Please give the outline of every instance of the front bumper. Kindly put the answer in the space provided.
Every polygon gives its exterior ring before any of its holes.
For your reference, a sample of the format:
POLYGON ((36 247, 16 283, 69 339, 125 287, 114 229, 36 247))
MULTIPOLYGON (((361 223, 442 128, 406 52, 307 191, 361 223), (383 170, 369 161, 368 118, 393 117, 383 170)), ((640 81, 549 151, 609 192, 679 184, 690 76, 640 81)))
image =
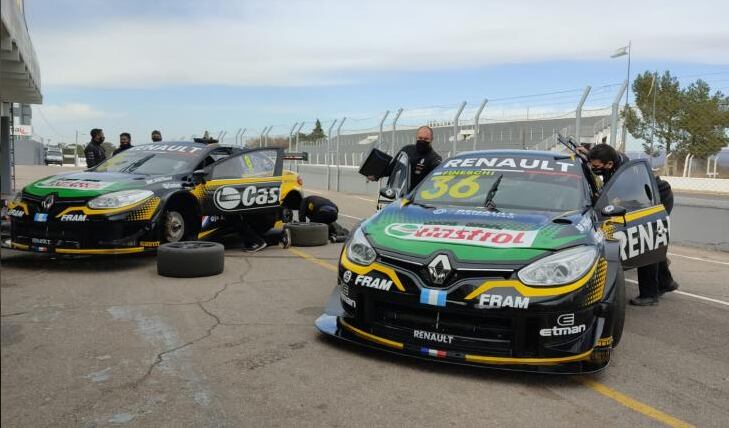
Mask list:
POLYGON ((155 229, 155 220, 158 215, 159 198, 152 198, 128 209, 108 210, 92 210, 82 205, 75 205, 62 200, 49 213, 39 209, 37 201, 26 201, 12 206, 9 234, 9 239, 3 240, 3 246, 17 250, 43 253, 72 254, 126 254, 154 250, 160 244, 155 229))
MULTIPOLYGON (((563 351, 560 356, 518 356, 513 352, 497 352, 487 346, 482 347, 463 345, 468 340, 459 340, 455 335, 439 334, 434 338, 446 342, 448 336, 453 336, 450 344, 442 343, 437 344, 427 339, 415 339, 413 334, 424 330, 403 328, 396 334, 389 334, 375 323, 363 324, 350 316, 343 306, 338 286, 332 292, 324 313, 314 323, 321 333, 352 343, 411 357, 427 360, 479 367, 487 367, 505 370, 547 373, 570 374, 590 373, 602 370, 607 366, 611 349, 611 339, 594 339, 599 336, 604 324, 599 318, 595 319, 594 328, 589 329, 580 339, 572 340, 568 350, 563 351)), ((421 338, 423 333, 417 333, 421 338)))

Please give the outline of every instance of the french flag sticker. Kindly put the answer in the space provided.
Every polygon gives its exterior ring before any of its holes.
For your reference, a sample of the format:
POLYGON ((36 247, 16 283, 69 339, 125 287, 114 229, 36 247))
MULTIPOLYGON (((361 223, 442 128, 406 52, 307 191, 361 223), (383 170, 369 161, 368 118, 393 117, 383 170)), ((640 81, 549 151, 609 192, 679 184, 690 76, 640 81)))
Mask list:
POLYGON ((432 357, 441 358, 445 358, 447 354, 445 351, 441 351, 439 350, 422 347, 421 349, 421 353, 432 357))
POLYGON ((423 289, 422 288, 420 298, 420 303, 425 304, 442 307, 446 306, 446 298, 447 294, 446 291, 441 290, 423 289))

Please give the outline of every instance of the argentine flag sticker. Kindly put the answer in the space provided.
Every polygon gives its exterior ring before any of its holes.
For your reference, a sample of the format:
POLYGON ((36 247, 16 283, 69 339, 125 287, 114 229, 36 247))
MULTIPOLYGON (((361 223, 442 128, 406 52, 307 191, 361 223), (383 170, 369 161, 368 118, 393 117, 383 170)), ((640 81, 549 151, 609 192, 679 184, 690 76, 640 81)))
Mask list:
POLYGON ((446 298, 447 294, 446 291, 441 290, 423 289, 422 288, 420 298, 420 303, 425 304, 437 306, 446 306, 446 298))

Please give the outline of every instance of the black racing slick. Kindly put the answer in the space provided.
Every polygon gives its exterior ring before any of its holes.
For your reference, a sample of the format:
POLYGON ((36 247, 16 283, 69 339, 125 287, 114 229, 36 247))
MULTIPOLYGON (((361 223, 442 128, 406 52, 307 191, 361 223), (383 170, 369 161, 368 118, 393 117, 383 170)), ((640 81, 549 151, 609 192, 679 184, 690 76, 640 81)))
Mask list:
MULTIPOLYGON (((433 170, 442 162, 442 157, 428 145, 428 149, 424 152, 417 151, 415 144, 404 146, 400 151, 407 155, 410 163, 410 188, 407 190, 410 191, 421 182, 423 178, 429 174, 433 170)), ((391 173, 393 164, 392 163, 388 175, 391 173)), ((393 158, 396 159, 397 155, 393 158)))
POLYGON ((92 141, 87 144, 87 145, 84 151, 85 156, 88 169, 91 168, 101 163, 106 159, 106 155, 100 143, 92 141))

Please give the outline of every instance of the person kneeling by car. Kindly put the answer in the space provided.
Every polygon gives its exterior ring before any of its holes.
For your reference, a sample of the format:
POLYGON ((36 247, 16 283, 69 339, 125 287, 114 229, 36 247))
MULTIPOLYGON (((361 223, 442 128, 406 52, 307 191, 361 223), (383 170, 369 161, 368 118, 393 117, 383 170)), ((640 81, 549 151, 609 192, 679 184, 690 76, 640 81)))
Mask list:
POLYGON ((313 222, 323 223, 328 225, 329 229, 329 240, 332 242, 344 242, 349 237, 350 231, 335 222, 338 218, 338 208, 334 202, 326 198, 318 196, 309 196, 303 199, 298 214, 299 222, 304 222, 308 219, 313 222))

